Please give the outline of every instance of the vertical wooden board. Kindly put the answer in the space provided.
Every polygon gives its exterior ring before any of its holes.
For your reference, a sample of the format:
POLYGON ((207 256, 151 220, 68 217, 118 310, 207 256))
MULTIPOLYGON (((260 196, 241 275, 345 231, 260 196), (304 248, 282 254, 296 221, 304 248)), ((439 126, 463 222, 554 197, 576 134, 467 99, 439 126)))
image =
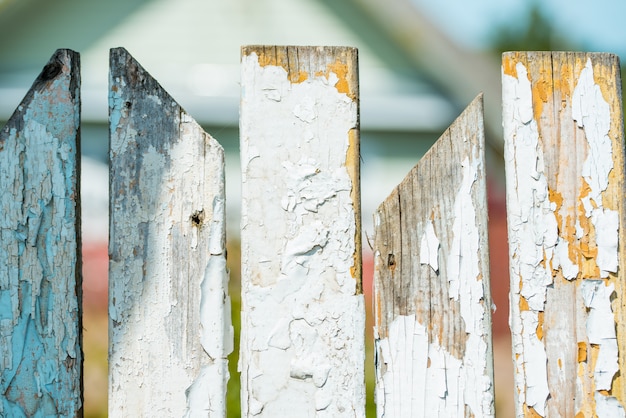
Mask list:
POLYGON ((624 304, 625 290, 622 266, 626 251, 623 245, 625 212, 622 204, 624 183, 624 146, 619 65, 617 57, 609 54, 538 52, 515 52, 503 54, 503 118, 507 183, 507 202, 511 274, 511 321, 518 416, 623 416, 626 397, 623 372, 626 361, 624 304))
POLYGON ((241 148, 242 170, 242 296, 243 304, 240 367, 242 374, 242 407, 244 416, 338 417, 364 416, 364 312, 361 277, 357 52, 354 48, 332 47, 301 47, 249 46, 242 48, 241 148))
POLYGON ((451 126, 376 211, 374 248, 375 266, 374 293, 377 386, 376 391, 377 415, 387 417, 482 417, 494 415, 494 396, 491 330, 491 303, 489 279, 486 188, 484 148, 483 103, 480 95, 451 126))
POLYGON ((196 123, 123 48, 111 50, 110 75, 110 166, 109 375, 109 416, 225 416, 225 390, 228 377, 227 356, 232 349, 232 329, 230 323, 230 304, 227 292, 224 215, 224 155, 222 147, 196 123))
POLYGON ((82 350, 80 232, 79 205, 80 68, 79 54, 69 50, 57 50, 34 83, 18 108, 0 134, 0 279, 0 416, 56 416, 75 417, 82 416, 82 350))

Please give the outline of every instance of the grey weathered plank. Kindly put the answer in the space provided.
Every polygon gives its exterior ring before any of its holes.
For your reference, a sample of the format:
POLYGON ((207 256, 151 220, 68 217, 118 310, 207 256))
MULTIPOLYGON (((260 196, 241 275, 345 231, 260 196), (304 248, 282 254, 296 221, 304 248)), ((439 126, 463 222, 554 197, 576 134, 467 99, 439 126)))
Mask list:
POLYGON ((57 50, 34 83, 18 108, 0 133, 0 308, 0 416, 58 416, 71 417, 82 416, 81 281, 79 200, 79 158, 80 89, 79 54, 69 50, 57 50))
POLYGON ((374 248, 375 264, 374 294, 377 381, 376 394, 378 416, 393 417, 431 417, 494 416, 494 395, 491 332, 491 305, 488 256, 486 189, 482 96, 478 96, 450 127, 376 211, 374 248))
POLYGON ((354 48, 250 46, 242 49, 241 149, 242 169, 242 297, 243 302, 241 343, 242 407, 244 416, 290 417, 317 416, 364 416, 364 310, 361 289, 361 251, 360 244, 357 52, 354 48))
POLYGON ((503 112, 511 275, 511 321, 514 353, 516 392, 516 415, 524 416, 625 416, 626 396, 625 372, 626 362, 624 262, 626 258, 624 192, 624 140, 619 59, 610 54, 539 52, 514 52, 503 55, 503 112))
POLYGON ((109 376, 109 416, 223 416, 225 391, 228 374, 226 355, 232 350, 232 330, 230 324, 230 305, 227 289, 224 216, 224 156, 222 147, 196 123, 123 48, 110 50, 110 167, 109 376))

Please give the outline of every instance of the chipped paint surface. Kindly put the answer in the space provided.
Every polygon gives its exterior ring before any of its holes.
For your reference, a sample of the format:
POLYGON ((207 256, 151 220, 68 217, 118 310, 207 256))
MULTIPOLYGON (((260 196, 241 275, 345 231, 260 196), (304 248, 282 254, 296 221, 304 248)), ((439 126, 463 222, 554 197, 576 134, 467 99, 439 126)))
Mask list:
POLYGON ((80 235, 77 210, 79 189, 78 168, 79 163, 80 85, 78 54, 68 50, 57 50, 0 134, 0 234, 0 394, 0 417, 23 417, 78 416, 82 408, 81 400, 82 360, 80 316, 80 235))
POLYGON ((230 324, 230 303, 227 291, 224 200, 224 157, 222 147, 188 116, 124 50, 112 50, 112 76, 111 84, 115 100, 110 101, 111 115, 120 114, 118 125, 111 125, 111 160, 110 179, 111 189, 109 289, 109 416, 225 416, 225 390, 228 377, 227 356, 232 350, 232 328, 230 324), (127 76, 130 71, 141 82, 134 86, 127 76), (161 103, 175 103, 164 108, 161 103))
POLYGON ((611 297, 614 293, 614 284, 606 286, 602 280, 584 280, 581 285, 581 292, 585 307, 589 310, 586 327, 587 331, 587 336, 589 343, 599 346, 599 352, 596 361, 594 373, 595 387, 597 391, 610 391, 613 378, 618 371, 617 350, 617 340, 615 328, 615 321, 611 306, 611 297))
MULTIPOLYGON (((453 240, 449 252, 447 275, 450 284, 448 297, 460 303, 460 311, 465 327, 467 338, 465 345, 465 354, 462 360, 462 370, 467 382, 472 382, 471 386, 464 388, 463 400, 475 416, 491 416, 493 409, 492 383, 488 374, 486 333, 485 326, 485 310, 484 295, 479 256, 480 250, 480 238, 472 192, 480 164, 480 159, 465 157, 461 164, 463 176, 454 204, 453 240)), ((478 154, 474 148, 472 155, 478 154)))
POLYGON ((582 198, 582 202, 585 209, 585 215, 590 218, 595 228, 598 253, 596 259, 596 263, 600 271, 600 277, 604 278, 608 277, 609 272, 616 272, 618 261, 618 212, 604 208, 602 194, 607 189, 609 182, 609 175, 613 167, 613 159, 612 142, 609 135, 611 121, 609 105, 603 97, 600 87, 595 83, 592 64, 590 58, 581 73, 573 93, 572 102, 572 117, 580 128, 583 128, 589 147, 589 153, 583 165, 582 175, 590 190, 588 195, 582 198))
POLYGON ((336 73, 310 71, 294 80, 282 66, 260 64, 257 52, 242 56, 241 150, 242 170, 242 285, 243 305, 240 367, 242 374, 242 403, 244 416, 318 416, 323 417, 364 416, 363 359, 364 299, 358 290, 360 277, 354 277, 357 213, 352 193, 357 186, 346 167, 351 133, 358 125, 357 103, 336 87, 340 80, 336 73))
MULTIPOLYGON (((437 197, 415 195, 411 192, 420 186, 414 180, 423 176, 424 184, 429 184, 428 174, 422 175, 419 164, 381 206, 375 215, 376 234, 375 259, 375 313, 377 317, 375 330, 377 383, 375 395, 378 417, 450 417, 465 416, 490 417, 494 415, 494 404, 490 350, 489 310, 483 279, 479 222, 476 206, 482 202, 479 178, 479 172, 484 176, 482 155, 476 145, 466 151, 446 158, 458 161, 458 167, 445 168, 461 174, 451 185, 446 184, 446 193, 437 192, 437 197), (419 259, 414 253, 415 247, 399 248, 407 239, 404 234, 393 244, 386 241, 397 238, 397 225, 413 225, 422 225, 416 236, 420 236, 419 259), (410 265, 405 256, 427 266, 417 272, 410 266, 410 273, 399 271, 402 266, 410 265), (381 312, 378 298, 386 300, 385 311, 381 312), (390 266, 389 257, 394 252, 397 264, 390 266), (396 300, 403 298, 418 300, 404 304, 396 300), (421 210, 410 209, 412 204, 427 206, 421 210), (428 205, 432 205, 438 209, 429 212, 428 205), (442 257, 442 266, 436 264, 438 257, 442 257), (415 313, 397 315, 404 310, 415 313), (380 257, 383 248, 387 257, 380 257), (438 233, 445 237, 440 243, 438 233), (397 296, 402 290, 406 295, 397 296)), ((439 148, 449 150, 448 137, 444 135, 433 148, 427 158, 437 159, 439 148)), ((434 164, 427 160, 425 168, 434 164)))
POLYGON ((518 417, 528 414, 530 409, 541 416, 566 410, 585 415, 624 416, 623 407, 613 393, 619 362, 618 340, 616 336, 616 322, 611 300, 615 292, 614 273, 618 272, 620 216, 615 207, 615 187, 610 185, 615 176, 611 110, 601 83, 611 84, 594 73, 594 64, 589 56, 575 54, 505 53, 503 68, 503 118, 507 180, 507 200, 511 269, 511 326, 513 338, 518 417), (577 397, 561 396, 559 382, 576 380, 577 397), (518 59, 523 56, 533 66, 532 75, 518 59), (565 349, 561 344, 576 344, 575 350, 565 349), (576 363, 566 359, 578 351, 576 363), (554 363, 553 357, 558 357, 558 367, 554 363))
POLYGON ((388 337, 382 339, 375 335, 377 363, 376 400, 378 417, 454 417, 467 416, 466 405, 471 416, 480 417, 492 416, 493 399, 489 396, 485 396, 483 390, 488 390, 491 385, 483 370, 476 374, 478 368, 472 360, 486 356, 484 352, 476 353, 468 347, 465 357, 460 359, 449 352, 436 341, 430 341, 426 325, 418 323, 414 315, 398 315, 388 327, 388 337))
POLYGON ((539 134, 533 111, 532 90, 526 67, 519 62, 515 67, 517 78, 503 73, 503 122, 505 143, 505 160, 507 172, 507 203, 511 260, 511 316, 510 323, 512 331, 517 399, 517 415, 523 415, 524 405, 531 407, 541 416, 545 416, 545 407, 549 392, 547 382, 547 365, 545 348, 537 335, 537 328, 543 326, 539 320, 539 313, 544 311, 547 288, 553 281, 550 263, 545 261, 551 259, 558 241, 557 223, 553 211, 556 207, 549 201, 547 181, 544 172, 543 154, 539 145, 539 134))

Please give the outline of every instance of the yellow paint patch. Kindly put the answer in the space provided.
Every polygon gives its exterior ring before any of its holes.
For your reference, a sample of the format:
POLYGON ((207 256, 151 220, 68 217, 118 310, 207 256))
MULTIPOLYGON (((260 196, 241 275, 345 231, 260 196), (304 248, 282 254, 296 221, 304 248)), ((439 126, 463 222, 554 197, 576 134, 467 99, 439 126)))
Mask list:
POLYGON ((335 87, 339 93, 343 93, 353 100, 356 100, 356 91, 353 91, 354 87, 348 78, 352 76, 350 67, 344 62, 338 60, 333 63, 328 65, 326 72, 326 79, 330 78, 330 73, 333 72, 337 77, 339 79, 335 85, 335 87))
POLYGON ((353 264, 350 269, 351 275, 356 281, 356 293, 361 295, 363 291, 362 280, 362 254, 361 252, 362 242, 360 196, 360 134, 358 128, 353 128, 348 133, 348 147, 346 155, 346 168, 351 179, 352 188, 351 191, 351 198, 355 214, 356 227, 355 234, 355 250, 353 256, 353 264))
POLYGON ((554 75, 554 90, 560 92, 562 97, 561 98, 562 101, 570 97, 573 92, 573 86, 572 82, 573 78, 574 67, 570 64, 571 65, 561 65, 558 69, 558 73, 554 75))
POLYGON ((548 103, 548 99, 553 97, 553 93, 551 80, 546 80, 545 74, 541 74, 541 78, 535 82, 532 86, 532 93, 533 113, 535 121, 540 121, 543 110, 544 104, 548 103))
POLYGON ((586 362, 587 360, 587 346, 585 342, 578 342, 578 346, 577 359, 578 363, 586 362))
POLYGON ((503 54, 502 61, 502 69, 504 74, 512 77, 517 78, 518 76, 516 68, 516 65, 518 61, 518 57, 517 53, 509 53, 507 54, 503 54))
POLYGON ((538 322, 536 332, 536 334, 539 340, 542 341, 544 336, 544 312, 538 312, 538 322))
POLYGON ((258 58, 258 62, 261 67, 270 66, 280 66, 287 72, 287 76, 290 82, 294 84, 301 83, 305 81, 309 78, 309 74, 300 68, 299 67, 297 62, 290 62, 289 57, 289 47, 276 47, 272 48, 262 47, 258 47, 254 49, 247 51, 248 54, 255 53, 258 58))
POLYGON ((530 310, 529 305, 527 301, 524 297, 520 295, 519 308, 521 312, 530 310))
POLYGON ((524 416, 530 418, 544 418, 539 414, 537 413, 533 407, 531 407, 524 403, 523 408, 524 412, 524 416))

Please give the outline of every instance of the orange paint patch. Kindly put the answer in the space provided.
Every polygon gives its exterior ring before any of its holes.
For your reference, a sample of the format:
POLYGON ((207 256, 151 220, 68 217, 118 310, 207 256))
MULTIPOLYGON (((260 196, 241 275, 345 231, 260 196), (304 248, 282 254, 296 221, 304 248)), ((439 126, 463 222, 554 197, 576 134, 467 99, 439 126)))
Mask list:
POLYGON ((287 72, 287 76, 291 83, 295 84, 304 82, 309 78, 309 74, 305 71, 301 70, 296 62, 290 62, 289 57, 289 47, 283 47, 271 48, 259 47, 255 49, 244 51, 249 54, 254 53, 258 56, 258 62, 261 67, 270 66, 280 66, 287 72))
POLYGON ((335 73, 339 80, 336 82, 335 87, 338 92, 345 94, 352 99, 355 100, 356 96, 356 92, 352 90, 355 86, 352 86, 349 78, 352 78, 351 70, 347 64, 338 60, 333 63, 327 66, 326 78, 329 78, 331 72, 335 73))
POLYGON ((573 70, 574 70, 572 65, 562 65, 559 69, 557 74, 554 74, 555 78, 554 83, 554 87, 555 91, 559 91, 562 96, 562 100, 571 96, 573 89, 572 81, 573 77, 573 70))
POLYGON ((548 99, 553 96, 552 83, 543 78, 543 73, 542 78, 533 84, 532 88, 532 92, 533 112, 535 121, 539 121, 543 112, 543 107, 545 103, 548 103, 548 99))
POLYGON ((586 362, 587 360, 587 346, 585 342, 578 342, 578 346, 577 359, 578 363, 586 362))
POLYGON ((519 307, 520 311, 528 311, 530 310, 529 305, 527 301, 524 297, 520 295, 519 307))
POLYGON ((535 408, 528 406, 528 405, 524 403, 523 408, 525 417, 534 418, 542 418, 542 416, 533 409, 535 408))
POLYGON ((538 322, 536 332, 536 334, 539 340, 542 341, 544 336, 544 312, 538 312, 538 322))
POLYGON ((356 290, 356 294, 362 294, 363 290, 362 275, 362 240, 360 205, 360 133, 357 128, 353 128, 348 133, 348 147, 346 155, 346 168, 351 179, 352 188, 351 193, 351 198, 355 215, 356 226, 355 235, 355 250, 353 256, 353 265, 350 270, 353 278, 357 281, 356 290))
POLYGON ((503 54, 502 63, 502 69, 504 74, 516 78, 518 77, 516 67, 517 61, 518 63, 518 58, 517 54, 503 54))

